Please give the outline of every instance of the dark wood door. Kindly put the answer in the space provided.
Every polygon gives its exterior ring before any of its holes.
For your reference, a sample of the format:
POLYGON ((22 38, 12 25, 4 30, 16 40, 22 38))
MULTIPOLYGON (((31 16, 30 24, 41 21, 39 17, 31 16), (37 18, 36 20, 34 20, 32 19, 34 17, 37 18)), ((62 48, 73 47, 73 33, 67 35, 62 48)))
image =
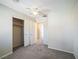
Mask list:
POLYGON ((24 24, 23 20, 17 19, 18 18, 13 18, 13 48, 15 48, 23 45, 24 43, 24 38, 22 37, 24 37, 23 33, 24 33, 23 29, 24 25, 23 22, 24 24))

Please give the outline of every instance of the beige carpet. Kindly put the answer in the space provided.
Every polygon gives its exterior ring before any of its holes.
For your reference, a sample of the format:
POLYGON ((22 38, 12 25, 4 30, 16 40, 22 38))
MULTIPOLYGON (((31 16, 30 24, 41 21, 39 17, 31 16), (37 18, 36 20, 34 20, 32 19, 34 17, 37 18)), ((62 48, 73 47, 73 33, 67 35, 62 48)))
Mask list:
POLYGON ((21 47, 18 49, 11 55, 4 58, 2 59, 75 59, 73 55, 65 52, 55 50, 47 48, 47 46, 43 45, 34 45, 26 47, 21 47))

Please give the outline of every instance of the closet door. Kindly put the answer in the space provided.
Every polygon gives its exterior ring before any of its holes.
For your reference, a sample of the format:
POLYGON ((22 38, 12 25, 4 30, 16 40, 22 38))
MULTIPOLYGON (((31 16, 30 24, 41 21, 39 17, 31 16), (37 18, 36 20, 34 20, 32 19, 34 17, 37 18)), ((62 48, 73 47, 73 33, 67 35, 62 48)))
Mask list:
POLYGON ((13 37, 14 35, 13 46, 13 47, 17 47, 21 45, 22 45, 21 40, 22 36, 21 38, 21 26, 18 26, 14 25, 13 27, 14 31, 13 29, 14 34, 13 37))
POLYGON ((13 48, 15 48, 23 45, 24 44, 23 40, 24 42, 23 35, 23 23, 22 25, 21 21, 14 19, 13 26, 13 48))

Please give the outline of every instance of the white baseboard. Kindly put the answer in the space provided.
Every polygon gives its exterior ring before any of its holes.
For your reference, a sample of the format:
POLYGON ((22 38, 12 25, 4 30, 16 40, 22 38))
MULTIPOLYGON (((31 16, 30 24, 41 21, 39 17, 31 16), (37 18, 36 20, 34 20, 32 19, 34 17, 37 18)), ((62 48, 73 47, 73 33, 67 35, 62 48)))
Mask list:
POLYGON ((10 52, 0 57, 0 59, 1 59, 8 56, 9 55, 10 55, 14 52, 10 52))
POLYGON ((75 59, 78 59, 78 55, 75 55, 74 53, 75 59))
POLYGON ((53 48, 48 46, 48 48, 56 50, 65 52, 73 54, 73 52, 68 51, 59 49, 53 48))

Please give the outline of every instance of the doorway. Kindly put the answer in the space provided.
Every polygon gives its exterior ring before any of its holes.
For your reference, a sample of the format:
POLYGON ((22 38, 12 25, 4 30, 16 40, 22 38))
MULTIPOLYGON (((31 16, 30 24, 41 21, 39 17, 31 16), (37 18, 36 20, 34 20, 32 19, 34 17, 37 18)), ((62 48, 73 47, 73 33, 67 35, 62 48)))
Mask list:
POLYGON ((35 28, 35 30, 36 34, 35 32, 36 36, 36 44, 43 44, 43 36, 44 32, 43 31, 43 27, 41 23, 37 23, 36 21, 35 28))
POLYGON ((47 24, 48 26, 47 22, 46 20, 46 22, 42 22, 38 23, 36 21, 35 26, 35 35, 36 33, 35 37, 36 39, 35 38, 36 44, 41 44, 48 45, 48 41, 47 32, 47 24))
POLYGON ((13 51, 14 51, 18 48, 22 46, 24 46, 24 21, 20 19, 16 18, 13 17, 13 51))

